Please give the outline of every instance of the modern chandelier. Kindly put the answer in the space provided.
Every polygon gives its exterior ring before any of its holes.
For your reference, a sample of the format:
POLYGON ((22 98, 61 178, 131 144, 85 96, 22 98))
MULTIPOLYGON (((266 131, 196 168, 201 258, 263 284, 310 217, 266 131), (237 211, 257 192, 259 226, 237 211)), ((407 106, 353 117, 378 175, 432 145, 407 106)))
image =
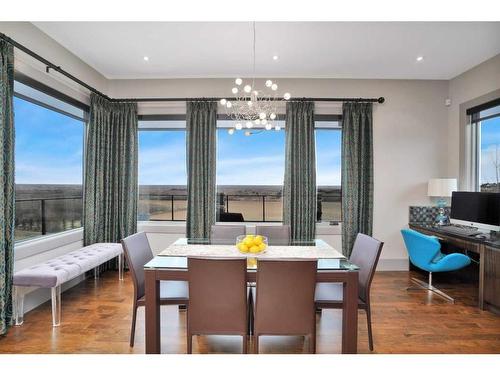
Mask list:
POLYGON ((256 71, 256 41, 255 22, 253 22, 253 77, 250 81, 245 81, 241 78, 235 78, 235 86, 231 89, 233 96, 231 99, 222 98, 219 103, 224 107, 229 118, 234 121, 235 126, 227 130, 231 136, 235 131, 245 129, 245 135, 250 135, 257 132, 250 130, 255 127, 278 131, 282 128, 275 122, 278 120, 278 105, 280 101, 287 101, 292 97, 288 91, 281 96, 278 91, 278 84, 270 79, 262 80, 264 84, 261 88, 257 86, 255 77, 256 71))

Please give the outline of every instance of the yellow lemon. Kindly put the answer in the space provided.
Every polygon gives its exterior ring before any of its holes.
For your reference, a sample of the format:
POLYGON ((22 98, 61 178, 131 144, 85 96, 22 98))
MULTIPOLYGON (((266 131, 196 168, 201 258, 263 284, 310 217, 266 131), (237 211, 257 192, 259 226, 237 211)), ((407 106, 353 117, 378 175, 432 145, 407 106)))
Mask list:
POLYGON ((263 251, 267 248, 266 247, 265 243, 259 243, 261 244, 257 247, 259 247, 259 251, 263 251))
POLYGON ((246 246, 251 247, 253 246, 253 239, 251 238, 247 238, 249 237, 245 238, 243 242, 246 246))
POLYGON ((263 236, 259 235, 257 235, 256 234, 255 239, 260 241, 261 243, 263 240, 263 236))
POLYGON ((260 251, 258 246, 253 246, 250 248, 250 252, 253 253, 258 253, 260 251))
POLYGON ((248 246, 247 246, 243 243, 240 242, 237 246, 240 251, 245 253, 249 251, 248 246))
POLYGON ((255 237, 254 241, 253 239, 254 244, 258 246, 263 243, 262 238, 263 237, 258 236, 256 237, 255 237))

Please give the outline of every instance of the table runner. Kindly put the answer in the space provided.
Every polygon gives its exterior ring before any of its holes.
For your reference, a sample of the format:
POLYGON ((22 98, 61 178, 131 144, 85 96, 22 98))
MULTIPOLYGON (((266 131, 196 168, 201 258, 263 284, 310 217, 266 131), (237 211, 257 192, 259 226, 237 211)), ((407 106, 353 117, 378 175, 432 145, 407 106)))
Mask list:
POLYGON ((181 256, 186 257, 191 256, 196 257, 232 257, 236 258, 248 256, 249 257, 273 259, 346 259, 343 255, 332 247, 323 241, 317 241, 316 246, 269 246, 263 254, 253 254, 251 253, 243 254, 238 251, 235 245, 211 245, 187 244, 186 239, 180 239, 157 255, 162 256, 181 256))

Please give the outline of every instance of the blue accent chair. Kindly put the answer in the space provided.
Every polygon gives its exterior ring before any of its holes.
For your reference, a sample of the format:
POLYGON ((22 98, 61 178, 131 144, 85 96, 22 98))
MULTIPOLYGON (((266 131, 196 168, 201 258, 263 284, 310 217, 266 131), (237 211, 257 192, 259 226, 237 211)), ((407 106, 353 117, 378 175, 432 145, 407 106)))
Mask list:
POLYGON ((416 283, 421 288, 429 290, 452 302, 455 302, 450 296, 432 286, 432 272, 444 272, 458 270, 467 266, 471 263, 471 259, 466 255, 459 253, 454 253, 446 255, 440 252, 441 245, 437 237, 425 235, 417 231, 410 229, 403 229, 401 231, 409 256, 411 263, 415 266, 429 272, 429 282, 427 284, 417 279, 412 278, 412 281, 416 283))

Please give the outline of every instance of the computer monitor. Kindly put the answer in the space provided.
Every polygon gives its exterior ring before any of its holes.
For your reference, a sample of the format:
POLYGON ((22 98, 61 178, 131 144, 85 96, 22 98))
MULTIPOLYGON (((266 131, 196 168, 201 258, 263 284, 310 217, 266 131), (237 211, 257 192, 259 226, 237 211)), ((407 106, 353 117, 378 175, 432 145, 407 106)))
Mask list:
POLYGON ((450 223, 476 227, 480 230, 489 231, 500 231, 500 193, 476 192, 452 192, 451 205, 450 223))

